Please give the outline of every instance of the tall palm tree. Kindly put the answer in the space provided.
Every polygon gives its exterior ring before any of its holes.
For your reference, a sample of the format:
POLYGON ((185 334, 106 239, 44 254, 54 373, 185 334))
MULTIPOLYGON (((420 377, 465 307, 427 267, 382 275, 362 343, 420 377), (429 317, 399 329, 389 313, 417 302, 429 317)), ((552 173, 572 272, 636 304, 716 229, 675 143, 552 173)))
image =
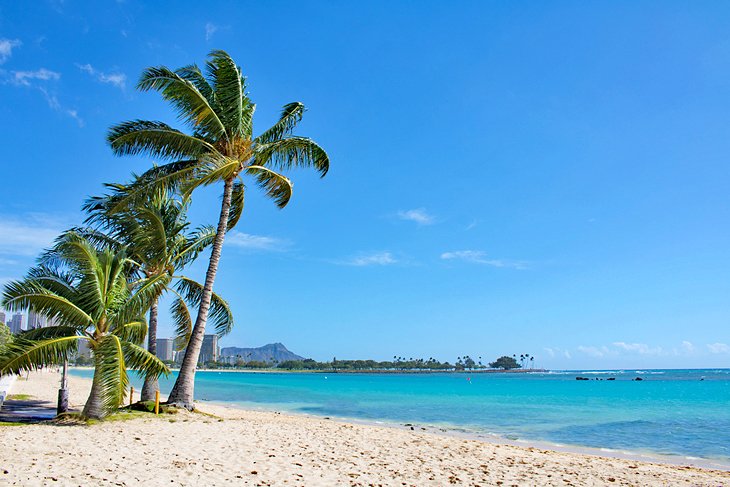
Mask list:
MULTIPOLYGON (((99 244, 127 248, 130 255, 139 265, 142 280, 157 282, 158 295, 153 296, 149 312, 148 351, 156 355, 156 344, 158 317, 158 302, 164 293, 171 292, 176 296, 171 305, 171 313, 176 325, 176 349, 180 350, 186 347, 192 330, 191 315, 187 305, 197 306, 201 299, 203 285, 178 273, 195 259, 207 247, 211 245, 215 237, 215 229, 205 226, 189 232, 186 209, 188 205, 166 190, 156 191, 144 200, 128 200, 128 207, 120 207, 118 202, 126 196, 127 186, 107 185, 112 191, 104 196, 90 198, 83 207, 89 214, 87 221, 91 228, 72 229, 73 233, 80 233, 99 244)), ((217 335, 222 336, 230 332, 234 322, 231 311, 226 301, 213 292, 211 300, 211 313, 217 335)), ((141 401, 153 400, 159 388, 157 376, 148 373, 145 378, 141 394, 141 401)))
POLYGON ((212 51, 206 64, 205 74, 194 64, 173 71, 165 66, 149 68, 143 72, 137 88, 143 91, 156 90, 176 109, 179 118, 192 132, 185 133, 159 121, 133 120, 111 127, 108 137, 113 152, 118 155, 146 154, 167 163, 148 170, 130 190, 130 197, 148 192, 153 185, 178 188, 186 199, 198 186, 222 185, 223 195, 216 231, 197 317, 179 374, 168 400, 172 404, 193 409, 195 370, 203 339, 216 274, 226 231, 234 227, 242 214, 244 198, 244 176, 249 178, 282 208, 289 202, 292 194, 292 183, 278 171, 299 167, 314 167, 323 177, 329 169, 329 159, 325 151, 309 138, 291 135, 306 110, 301 102, 285 104, 278 122, 257 136, 253 136, 253 116, 255 108, 246 91, 246 80, 241 69, 225 51, 212 51))
POLYGON ((86 341, 94 356, 94 373, 91 391, 82 413, 82 417, 99 419, 115 409, 122 403, 128 384, 127 368, 158 376, 169 371, 161 361, 138 345, 143 341, 147 329, 143 314, 149 307, 152 296, 157 292, 156 283, 150 281, 135 287, 130 280, 130 272, 136 265, 123 250, 97 249, 87 240, 79 236, 68 235, 65 242, 56 247, 55 264, 41 264, 30 270, 25 279, 6 284, 2 298, 2 306, 10 310, 28 310, 53 318, 59 325, 25 332, 11 343, 0 358, 0 374, 18 373, 53 364, 63 363, 82 341, 86 341))

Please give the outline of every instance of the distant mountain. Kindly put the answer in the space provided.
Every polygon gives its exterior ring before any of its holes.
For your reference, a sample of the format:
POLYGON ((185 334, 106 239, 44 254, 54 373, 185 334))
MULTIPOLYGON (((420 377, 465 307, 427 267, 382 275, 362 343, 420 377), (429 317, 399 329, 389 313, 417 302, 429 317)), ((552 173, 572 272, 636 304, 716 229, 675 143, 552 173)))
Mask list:
POLYGON ((281 343, 274 343, 265 345, 261 347, 255 348, 226 347, 221 349, 221 357, 239 357, 246 362, 252 361, 273 362, 281 362, 289 360, 303 360, 304 358, 290 351, 281 343))

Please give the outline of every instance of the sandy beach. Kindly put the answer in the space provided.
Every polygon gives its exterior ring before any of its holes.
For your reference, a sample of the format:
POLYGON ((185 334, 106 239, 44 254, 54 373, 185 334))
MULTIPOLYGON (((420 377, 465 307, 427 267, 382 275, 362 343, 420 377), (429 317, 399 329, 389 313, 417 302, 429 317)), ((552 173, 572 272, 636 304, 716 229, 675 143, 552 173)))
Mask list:
MULTIPOLYGON (((649 463, 462 439, 415 430, 346 423, 329 419, 237 409, 202 403, 199 410, 207 414, 180 412, 174 415, 149 416, 125 421, 108 421, 87 426, 42 424, 17 426, 0 426, 0 485, 200 485, 385 486, 464 485, 473 486, 554 485, 713 486, 730 485, 730 472, 707 470, 692 467, 649 463)), ((58 372, 42 371, 15 382, 11 394, 27 394, 39 399, 54 402, 59 379, 58 372)), ((75 406, 83 405, 90 386, 90 380, 70 377, 70 403, 75 406)))

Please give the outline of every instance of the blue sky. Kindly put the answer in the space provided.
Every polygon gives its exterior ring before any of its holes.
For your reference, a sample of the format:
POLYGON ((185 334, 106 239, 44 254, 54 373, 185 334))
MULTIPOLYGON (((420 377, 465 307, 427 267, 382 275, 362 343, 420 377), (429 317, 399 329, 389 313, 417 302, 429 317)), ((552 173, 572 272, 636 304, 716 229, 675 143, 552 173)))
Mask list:
MULTIPOLYGON (((540 367, 559 368, 729 367, 730 363, 730 209, 730 32, 730 4, 715 2, 257 2, 178 2, 175 6, 127 2, 6 2, 0 5, 0 162, 3 176, 0 203, 0 281, 22 276, 38 251, 62 229, 80 221, 83 198, 101 192, 102 183, 126 180, 131 171, 142 171, 153 162, 142 158, 113 158, 104 140, 108 126, 133 117, 174 121, 174 116, 157 95, 133 89, 143 67, 164 64, 174 68, 203 60, 211 49, 227 49, 248 75, 259 131, 270 126, 284 103, 300 100, 310 108, 298 133, 315 138, 330 154, 333 168, 324 180, 307 171, 292 172, 296 192, 290 205, 282 211, 251 189, 243 219, 226 243, 216 289, 231 302, 238 326, 222 345, 256 346, 280 340, 297 353, 318 359, 411 356, 452 360, 459 354, 492 358, 505 353, 531 353, 540 367)), ((195 223, 214 223, 219 194, 210 190, 195 196, 191 217, 195 223)), ((188 273, 202 279, 202 261, 188 273)), ((170 332, 164 315, 161 336, 170 332)))

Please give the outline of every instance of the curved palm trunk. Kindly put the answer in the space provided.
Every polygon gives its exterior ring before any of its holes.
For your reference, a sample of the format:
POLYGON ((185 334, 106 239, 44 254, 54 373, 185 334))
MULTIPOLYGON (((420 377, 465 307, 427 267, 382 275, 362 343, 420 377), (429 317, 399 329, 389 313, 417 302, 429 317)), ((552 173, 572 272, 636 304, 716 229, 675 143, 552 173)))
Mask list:
POLYGON ((204 336, 207 319, 210 306, 214 282, 217 271, 226 231, 231 203, 233 184, 233 179, 225 181, 223 197, 217 230, 213 245, 200 305, 196 320, 177 379, 168 398, 168 404, 192 410, 194 409, 194 385, 195 373, 204 336))
MULTIPOLYGON (((148 350, 152 355, 156 355, 156 340, 158 317, 158 300, 155 299, 150 308, 149 315, 148 338, 148 350)), ((158 377, 155 375, 146 374, 144 384, 141 393, 141 401, 151 401, 155 400, 156 393, 159 389, 158 377)))
POLYGON ((101 382, 101 359, 97 359, 95 354, 95 368, 91 391, 83 410, 81 414, 83 418, 96 419, 102 419, 106 413, 103 406, 103 402, 101 382))

